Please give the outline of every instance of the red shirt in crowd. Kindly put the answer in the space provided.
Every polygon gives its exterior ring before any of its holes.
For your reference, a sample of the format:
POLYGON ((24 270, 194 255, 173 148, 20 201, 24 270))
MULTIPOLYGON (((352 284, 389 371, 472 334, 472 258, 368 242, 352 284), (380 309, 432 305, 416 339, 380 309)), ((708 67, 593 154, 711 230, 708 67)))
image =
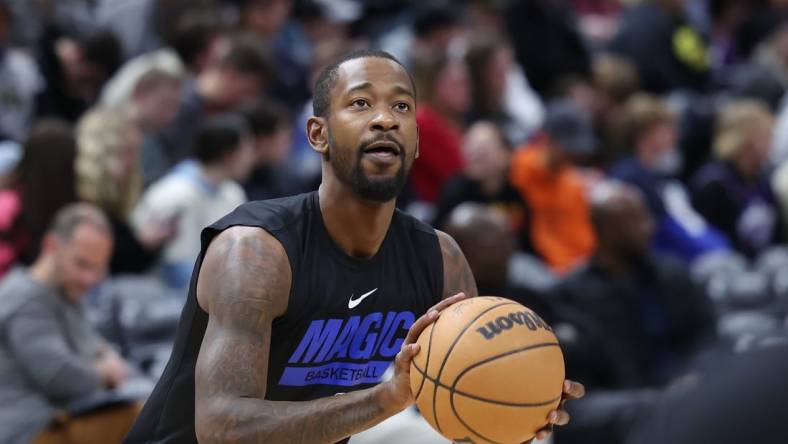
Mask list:
POLYGON ((419 157, 414 163, 410 175, 410 180, 418 199, 424 201, 434 203, 437 199, 444 184, 452 177, 463 169, 463 160, 461 150, 461 144, 462 134, 459 128, 428 105, 420 104, 418 108, 416 119, 419 127, 419 157))

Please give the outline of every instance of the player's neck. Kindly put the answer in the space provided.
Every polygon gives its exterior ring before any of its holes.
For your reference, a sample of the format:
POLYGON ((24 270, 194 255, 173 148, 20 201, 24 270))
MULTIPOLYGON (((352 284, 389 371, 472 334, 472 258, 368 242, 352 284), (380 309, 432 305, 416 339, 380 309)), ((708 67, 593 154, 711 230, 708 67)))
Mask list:
POLYGON ((383 203, 371 202, 362 200, 348 188, 336 182, 324 181, 319 190, 320 209, 327 231, 336 244, 347 254, 354 257, 368 258, 375 255, 382 244, 390 225, 395 207, 395 200, 383 203))

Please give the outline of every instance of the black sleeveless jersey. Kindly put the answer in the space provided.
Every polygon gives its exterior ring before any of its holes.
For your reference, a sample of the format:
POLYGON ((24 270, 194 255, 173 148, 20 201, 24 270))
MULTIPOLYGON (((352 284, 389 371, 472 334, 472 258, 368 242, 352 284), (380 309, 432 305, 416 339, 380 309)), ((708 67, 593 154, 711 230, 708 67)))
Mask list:
POLYGON ((196 283, 202 259, 211 240, 224 229, 233 226, 256 226, 265 229, 283 245, 292 268, 292 284, 286 314, 273 320, 266 394, 268 400, 306 401, 370 387, 378 383, 398 352, 411 324, 441 299, 443 288, 443 262, 437 235, 432 228, 397 210, 381 247, 372 259, 351 258, 337 246, 326 230, 320 210, 317 191, 288 198, 246 203, 201 233, 202 250, 197 261, 170 360, 155 389, 126 439, 126 443, 196 443, 194 422, 195 398, 195 365, 209 316, 198 304, 196 297, 196 283))

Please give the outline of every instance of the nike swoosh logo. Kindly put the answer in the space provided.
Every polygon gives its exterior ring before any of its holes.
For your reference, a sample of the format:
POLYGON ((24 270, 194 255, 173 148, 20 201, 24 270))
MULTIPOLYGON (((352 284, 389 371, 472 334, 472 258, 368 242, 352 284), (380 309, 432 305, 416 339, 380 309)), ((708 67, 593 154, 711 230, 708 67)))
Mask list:
POLYGON ((352 295, 348 303, 348 309, 352 309, 359 305, 363 300, 375 292, 379 288, 376 288, 362 295, 358 298, 354 300, 352 295))

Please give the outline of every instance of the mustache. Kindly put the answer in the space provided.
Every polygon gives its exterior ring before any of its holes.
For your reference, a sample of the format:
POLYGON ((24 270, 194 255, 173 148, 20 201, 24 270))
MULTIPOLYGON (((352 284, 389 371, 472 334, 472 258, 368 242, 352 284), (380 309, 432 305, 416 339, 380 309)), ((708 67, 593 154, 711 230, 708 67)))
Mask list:
POLYGON ((401 143, 393 136, 385 133, 370 140, 364 141, 360 143, 358 147, 359 151, 363 151, 371 145, 380 142, 384 141, 389 142, 396 144, 398 148, 400 153, 404 153, 404 148, 401 143))

